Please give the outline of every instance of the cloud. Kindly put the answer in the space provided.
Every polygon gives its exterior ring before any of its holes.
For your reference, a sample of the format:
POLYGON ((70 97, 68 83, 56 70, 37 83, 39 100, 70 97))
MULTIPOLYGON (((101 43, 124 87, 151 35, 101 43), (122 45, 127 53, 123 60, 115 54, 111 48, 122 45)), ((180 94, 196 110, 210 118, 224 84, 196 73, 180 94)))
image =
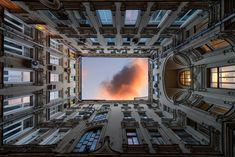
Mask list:
POLYGON ((106 80, 101 83, 98 96, 97 98, 99 99, 114 100, 133 100, 135 96, 136 97, 144 96, 142 94, 141 96, 143 89, 147 88, 148 82, 148 63, 146 59, 135 59, 127 65, 123 67, 123 69, 116 74, 115 74, 111 80, 106 80))

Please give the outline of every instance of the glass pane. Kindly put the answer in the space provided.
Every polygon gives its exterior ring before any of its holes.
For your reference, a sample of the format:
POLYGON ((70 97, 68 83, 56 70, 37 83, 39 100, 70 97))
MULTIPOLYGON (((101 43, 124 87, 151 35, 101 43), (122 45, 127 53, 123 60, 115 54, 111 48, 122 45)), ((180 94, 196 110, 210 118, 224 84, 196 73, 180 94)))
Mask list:
POLYGON ((211 76, 211 82, 217 82, 218 78, 217 73, 212 73, 211 76))
POLYGON ((125 15, 125 23, 124 21, 125 25, 135 25, 137 21, 139 13, 139 10, 126 10, 125 15))
POLYGON ((227 71, 235 71, 235 66, 224 66, 226 67, 221 67, 219 68, 220 72, 227 71))
POLYGON ((112 14, 111 10, 98 10, 98 12, 102 25, 112 25, 112 14))
POLYGON ((235 77, 235 72, 223 72, 219 74, 221 78, 222 77, 235 77))
POLYGON ((224 88, 235 89, 235 84, 221 84, 221 86, 219 87, 224 88))
POLYGON ((219 79, 220 83, 228 82, 229 83, 235 83, 235 78, 221 78, 219 79))

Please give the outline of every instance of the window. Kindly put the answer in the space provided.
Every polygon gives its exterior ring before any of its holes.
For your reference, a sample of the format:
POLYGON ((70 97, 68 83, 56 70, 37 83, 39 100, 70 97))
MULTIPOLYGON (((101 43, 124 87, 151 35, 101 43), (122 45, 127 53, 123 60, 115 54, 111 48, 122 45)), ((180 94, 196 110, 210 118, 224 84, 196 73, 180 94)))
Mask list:
POLYGON ((211 109, 209 111, 210 114, 214 116, 222 115, 226 114, 229 110, 230 108, 213 105, 215 106, 211 107, 211 109))
POLYGON ((144 44, 150 39, 148 38, 140 38, 139 43, 140 44, 144 44))
POLYGON ((112 14, 111 10, 100 10, 96 11, 98 12, 99 17, 102 24, 103 25, 112 25, 112 14))
POLYGON ((75 146, 74 151, 75 152, 90 152, 95 151, 97 145, 101 134, 101 129, 95 129, 97 130, 92 130, 87 132, 80 138, 79 143, 75 146))
POLYGON ((20 145, 27 144, 33 143, 32 142, 37 140, 48 132, 49 129, 36 129, 38 130, 34 131, 28 135, 17 142, 16 145, 20 145))
POLYGON ((33 127, 33 117, 28 117, 23 119, 22 119, 6 125, 3 128, 3 139, 4 143, 6 143, 10 141, 12 139, 17 137, 25 130, 33 127))
POLYGON ((123 112, 124 116, 124 119, 132 119, 131 112, 127 111, 128 112, 123 112))
POLYGON ((151 138, 152 143, 155 144, 165 144, 165 143, 162 137, 158 131, 156 130, 149 130, 149 134, 151 138))
POLYGON ((50 54, 50 59, 49 64, 59 65, 59 57, 58 57, 51 55, 50 54))
POLYGON ((183 143, 194 145, 200 144, 200 142, 199 142, 195 139, 188 133, 183 129, 181 130, 173 130, 179 138, 180 138, 185 142, 183 143))
POLYGON ((173 24, 175 26, 180 26, 190 18, 191 18, 193 14, 197 11, 196 9, 192 9, 184 12, 179 16, 178 17, 173 24))
POLYGON ((109 37, 111 38, 105 38, 106 41, 108 45, 113 44, 111 45, 115 44, 115 38, 109 37))
POLYGON ((94 43, 98 43, 98 38, 90 38, 91 41, 94 45, 94 43))
POLYGON ((10 113, 19 111, 23 109, 25 109, 32 106, 33 104, 33 96, 27 95, 29 96, 25 96, 10 98, 5 98, 4 101, 4 105, 3 109, 4 111, 4 115, 10 114, 10 113))
POLYGON ((137 20, 140 12, 139 10, 126 10, 125 13, 125 19, 124 24, 127 25, 136 25, 137 20))
POLYGON ((180 73, 180 84, 184 86, 190 86, 191 84, 191 74, 190 70, 186 70, 180 73))
POLYGON ((51 73, 50 76, 50 81, 53 82, 58 82, 59 80, 59 74, 55 74, 51 73))
POLYGON ((158 10, 154 12, 151 17, 148 24, 151 25, 159 25, 163 19, 163 18, 165 15, 167 11, 168 10, 158 10))
POLYGON ((52 39, 50 39, 50 48, 52 48, 58 50, 59 50, 59 44, 56 40, 52 39))
POLYGON ((27 70, 21 69, 5 68, 4 69, 4 83, 10 83, 14 84, 21 83, 28 83, 32 82, 31 79, 31 74, 32 72, 27 70))
POLYGON ((54 106, 49 108, 50 114, 50 118, 54 115, 62 110, 62 106, 60 105, 56 105, 58 106, 54 106))
POLYGON ((126 133, 128 145, 136 145, 140 144, 137 136, 136 130, 126 130, 126 133))
POLYGON ((142 121, 143 120, 148 119, 148 115, 147 117, 146 112, 139 112, 139 115, 142 121))
POLYGON ((24 26, 20 21, 21 20, 15 19, 15 17, 14 17, 10 14, 6 12, 5 11, 4 20, 4 24, 20 32, 23 32, 24 26))
POLYGON ((9 39, 4 39, 4 52, 14 54, 23 56, 32 58, 33 56, 32 49, 21 44, 15 41, 7 40, 9 39))
POLYGON ((60 98, 59 97, 59 91, 51 91, 50 94, 50 101, 53 100, 60 98))
POLYGON ((95 116, 93 120, 94 122, 99 121, 106 120, 107 118, 107 112, 102 112, 104 113, 100 113, 95 116))
POLYGON ((211 68, 210 71, 210 87, 213 88, 222 88, 235 89, 235 65, 231 66, 229 66, 219 67, 211 68))
POLYGON ((69 130, 67 129, 58 129, 50 135, 41 142, 40 144, 43 145, 55 144, 60 140, 67 134, 69 130))

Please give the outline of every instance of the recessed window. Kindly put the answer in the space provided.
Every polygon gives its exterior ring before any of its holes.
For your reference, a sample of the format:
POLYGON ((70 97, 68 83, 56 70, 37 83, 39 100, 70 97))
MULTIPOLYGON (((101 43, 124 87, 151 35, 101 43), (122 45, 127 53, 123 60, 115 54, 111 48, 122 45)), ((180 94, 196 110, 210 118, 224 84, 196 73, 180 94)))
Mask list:
POLYGON ((50 81, 53 82, 58 82, 59 80, 59 74, 55 74, 51 73, 50 76, 50 81))
POLYGON ((139 43, 140 44, 146 44, 147 41, 148 43, 149 38, 140 38, 139 43))
POLYGON ((184 22, 185 22, 191 18, 193 14, 197 11, 196 9, 193 9, 186 11, 180 14, 173 24, 173 26, 182 26, 180 25, 184 24, 184 22))
POLYGON ((140 144, 138 138, 136 130, 132 129, 134 130, 126 130, 126 134, 128 145, 139 145, 140 144))
POLYGON ((159 25, 163 19, 163 18, 165 15, 167 11, 168 10, 158 10, 154 12, 151 17, 148 24, 151 25, 159 25))
POLYGON ((20 135, 21 135, 22 132, 27 129, 32 128, 34 123, 33 122, 33 117, 28 117, 21 119, 11 123, 7 124, 3 126, 3 143, 6 143, 14 139, 15 138, 16 138, 20 135))
POLYGON ((59 91, 51 91, 50 94, 50 101, 53 100, 60 98, 59 97, 59 91))
POLYGON ((222 88, 235 89, 235 65, 231 66, 227 66, 221 67, 210 68, 210 87, 213 88, 222 88))
POLYGON ((100 137, 101 131, 101 129, 95 129, 97 130, 92 130, 85 133, 80 139, 78 143, 75 147, 73 151, 76 152, 90 152, 95 151, 97 145, 100 137))
POLYGON ((32 95, 29 95, 25 96, 17 97, 9 98, 5 98, 4 101, 4 105, 3 112, 4 110, 4 115, 10 114, 21 110, 24 109, 31 107, 33 104, 33 97, 32 95))
POLYGON ((191 74, 190 70, 187 70, 180 73, 180 84, 184 86, 190 86, 191 84, 191 74))
POLYGON ((136 25, 137 20, 140 12, 139 10, 126 10, 125 13, 125 19, 124 24, 127 25, 136 25))
POLYGON ((98 43, 98 38, 90 38, 91 42, 94 44, 98 43))
POLYGON ((109 37, 111 38, 105 38, 106 41, 108 45, 114 45, 115 43, 115 38, 113 37, 109 37))
POLYGON ((25 83, 30 83, 32 82, 31 75, 32 72, 27 70, 21 69, 20 69, 4 68, 4 83, 8 84, 8 83, 12 84, 25 83))
POLYGON ((151 142, 154 144, 165 144, 165 143, 160 133, 156 130, 149 130, 149 134, 151 138, 151 142))
POLYGON ((199 145, 200 143, 200 142, 196 140, 193 136, 188 133, 183 129, 179 130, 173 130, 178 137, 180 137, 185 144, 195 145, 199 145))
POLYGON ((93 120, 94 122, 99 121, 105 120, 107 116, 107 112, 102 112, 104 113, 100 113, 95 116, 93 120))
POLYGON ((59 57, 58 57, 51 55, 50 56, 49 64, 59 65, 59 57))
POLYGON ((103 25, 112 25, 113 24, 112 21, 112 14, 111 10, 99 10, 97 11, 99 16, 99 17, 102 24, 103 25))

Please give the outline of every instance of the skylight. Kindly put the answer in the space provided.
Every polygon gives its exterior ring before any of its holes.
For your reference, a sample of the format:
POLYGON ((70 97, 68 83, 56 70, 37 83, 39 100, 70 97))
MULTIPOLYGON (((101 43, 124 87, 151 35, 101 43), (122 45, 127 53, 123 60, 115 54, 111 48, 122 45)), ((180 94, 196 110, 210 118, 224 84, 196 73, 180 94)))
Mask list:
POLYGON ((193 14, 197 11, 196 9, 192 9, 188 11, 186 11, 179 16, 178 17, 173 24, 175 26, 180 26, 190 18, 191 18, 193 14))
POLYGON ((138 10, 126 10, 125 15, 125 20, 124 24, 127 25, 135 25, 137 21, 139 14, 140 11, 138 10))
POLYGON ((93 42, 91 43, 98 43, 98 39, 96 38, 91 38, 89 39, 93 42))
POLYGON ((147 42, 149 38, 140 38, 139 43, 146 43, 147 42))
POLYGON ((112 25, 112 14, 111 10, 100 10, 96 11, 98 12, 99 17, 102 24, 103 25, 112 25))
POLYGON ((111 37, 109 38, 105 38, 105 39, 108 44, 113 43, 115 43, 115 38, 111 37))
POLYGON ((113 58, 107 57, 109 58, 99 57, 82 57, 82 100, 133 100, 136 98, 144 97, 148 100, 148 58, 113 58))
POLYGON ((168 10, 158 10, 154 12, 151 17, 148 24, 151 25, 159 25, 165 15, 167 11, 168 10))

